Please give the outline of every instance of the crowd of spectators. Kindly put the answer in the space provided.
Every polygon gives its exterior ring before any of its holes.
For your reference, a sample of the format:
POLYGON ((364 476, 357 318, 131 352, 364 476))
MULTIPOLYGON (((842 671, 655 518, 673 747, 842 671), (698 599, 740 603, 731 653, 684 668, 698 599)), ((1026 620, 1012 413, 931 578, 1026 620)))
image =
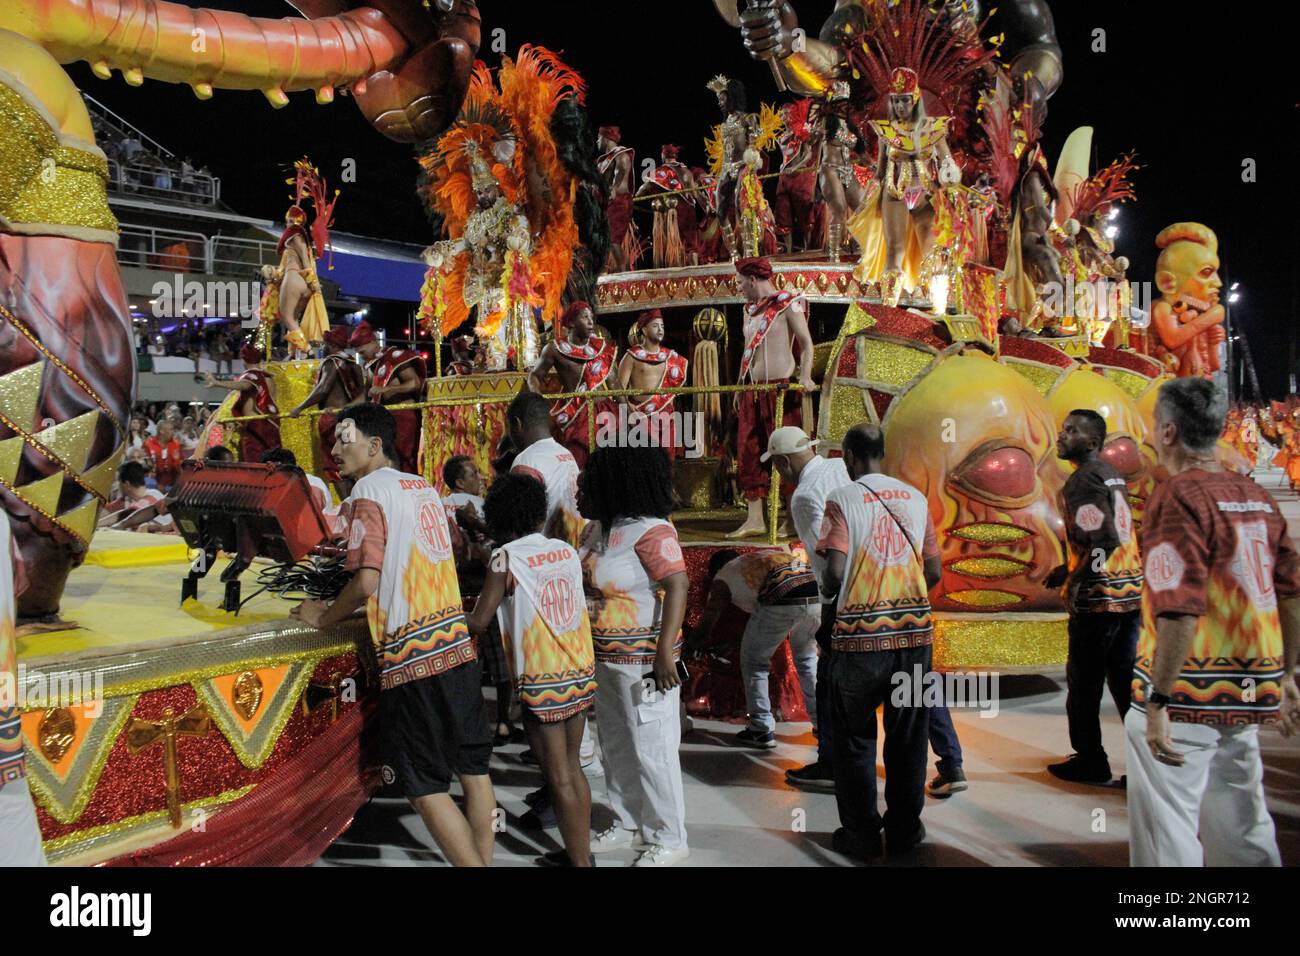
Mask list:
POLYGON ((195 374, 200 371, 199 361, 206 358, 215 364, 217 373, 234 374, 233 366, 243 331, 235 320, 210 325, 201 318, 185 319, 167 319, 149 318, 136 324, 136 349, 142 355, 187 357, 195 363, 195 374))
POLYGON ((197 166, 189 155, 181 159, 151 149, 130 129, 123 129, 92 112, 92 122, 97 142, 109 161, 112 188, 125 192, 149 195, 166 194, 168 198, 200 205, 214 205, 219 198, 215 177, 206 166, 197 166))

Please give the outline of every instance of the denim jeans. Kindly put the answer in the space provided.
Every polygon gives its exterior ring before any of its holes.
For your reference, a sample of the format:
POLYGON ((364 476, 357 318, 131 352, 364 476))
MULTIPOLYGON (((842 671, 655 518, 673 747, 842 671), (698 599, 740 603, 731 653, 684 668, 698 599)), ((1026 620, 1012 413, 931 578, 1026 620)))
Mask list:
POLYGON ((930 745, 937 758, 936 768, 940 774, 945 775, 962 769, 963 761, 961 746, 948 708, 944 705, 930 707, 928 738, 930 745))
POLYGON ((923 706, 896 706, 891 699, 894 673, 912 674, 915 667, 930 670, 933 649, 926 647, 860 653, 835 651, 830 662, 830 685, 834 714, 834 771, 836 795, 841 823, 852 834, 869 835, 885 829, 886 838, 911 839, 920 825, 920 815, 923 808, 929 720, 929 709, 923 706), (878 811, 876 772, 877 734, 876 710, 883 705, 886 814, 878 811))
POLYGON ((1108 686, 1121 720, 1127 715, 1131 696, 1131 684, 1140 626, 1140 611, 1122 613, 1076 613, 1071 615, 1068 627, 1067 690, 1066 707, 1071 747, 1085 760, 1108 759, 1103 744, 1099 713, 1104 686, 1108 686))
POLYGON ((788 635, 795 667, 811 722, 816 727, 818 722, 815 683, 817 664, 816 632, 820 623, 820 604, 807 605, 760 605, 750 617, 742 637, 740 659, 744 681, 750 730, 771 731, 775 729, 775 722, 771 714, 769 694, 769 674, 773 655, 788 635))

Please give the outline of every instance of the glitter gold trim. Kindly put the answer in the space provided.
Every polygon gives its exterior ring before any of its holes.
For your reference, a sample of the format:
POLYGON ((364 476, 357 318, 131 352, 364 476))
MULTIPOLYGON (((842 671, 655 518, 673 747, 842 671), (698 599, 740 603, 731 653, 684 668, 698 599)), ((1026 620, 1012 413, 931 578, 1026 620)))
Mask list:
POLYGON ((1011 525, 992 523, 975 523, 948 530, 947 535, 984 544, 1004 544, 1018 542, 1031 536, 1033 532, 1011 525))
POLYGON ((63 235, 72 231, 104 241, 116 242, 117 222, 109 208, 106 193, 109 166, 104 155, 71 146, 71 137, 61 137, 48 112, 33 105, 38 102, 13 75, 0 71, 0 116, 4 117, 5 136, 0 137, 0 221, 9 226, 63 235))
POLYGON ((946 592, 945 597, 957 603, 972 607, 996 609, 1013 607, 1023 602, 1023 598, 1015 593, 992 589, 970 589, 946 592))
POLYGON ((29 329, 27 325, 2 304, 0 304, 0 317, 12 325, 52 364, 82 389, 110 420, 120 435, 125 437, 126 431, 122 423, 100 396, 84 379, 50 351, 38 337, 29 329))
POLYGON ((934 615, 935 636, 934 667, 938 669, 1031 669, 1056 668, 1064 665, 1068 643, 1066 614, 973 614, 969 615, 938 613, 934 615))
POLYGON ((1028 566, 1026 563, 1007 558, 986 556, 983 557, 964 558, 953 561, 946 565, 949 570, 962 575, 987 579, 996 579, 1013 577, 1023 573, 1028 566))
MULTIPOLYGON (((102 702, 103 712, 91 724, 65 773, 59 774, 38 745, 28 747, 28 784, 36 801, 59 823, 71 824, 81 816, 90 800, 112 749, 136 704, 138 694, 102 702)), ((24 720, 24 734, 31 743, 30 720, 24 720)))
POLYGON ((1104 376, 1108 378, 1122 390, 1135 399, 1140 398, 1158 380, 1140 375, 1126 370, 1113 367, 1099 366, 1104 376))
POLYGON ((894 389, 901 389, 923 373, 936 359, 935 353, 890 342, 868 339, 864 344, 862 357, 863 363, 858 374, 863 379, 888 386, 894 389))
MULTIPOLYGON (((270 699, 262 701, 262 717, 250 732, 245 730, 230 710, 238 704, 233 704, 208 680, 192 682, 200 699, 208 705, 209 714, 244 766, 254 770, 260 768, 269 757, 292 715, 316 666, 317 661, 303 661, 291 665, 288 672, 270 699)), ((251 668, 243 673, 255 673, 251 668)))
MULTIPOLYGON (((143 814, 58 837, 44 842, 44 847, 49 863, 62 864, 74 855, 79 857, 107 844, 123 839, 132 832, 167 820, 168 811, 164 809, 143 814)), ((243 787, 182 804, 182 811, 219 807, 235 802, 250 793, 256 785, 250 784, 243 787)), ((159 842, 174 835, 174 831, 169 827, 159 829, 159 842)), ((87 865, 97 861, 88 859, 78 859, 78 865, 87 865)), ((100 859, 111 859, 114 854, 108 853, 100 859)))
MULTIPOLYGON (((315 663, 327 658, 359 650, 365 653, 370 645, 368 627, 363 617, 355 617, 323 632, 287 619, 229 629, 210 639, 171 647, 164 654, 130 651, 94 657, 91 661, 70 660, 64 655, 42 658, 34 656, 22 658, 29 669, 53 675, 78 667, 90 668, 102 677, 104 698, 122 697, 238 672, 304 661, 315 663)), ((70 700, 39 701, 39 707, 66 705, 70 700)), ((62 683, 51 678, 50 688, 58 688, 62 683)), ((37 709, 35 702, 27 710, 37 709)))
POLYGON ((1002 362, 1028 380, 1040 394, 1045 395, 1058 383, 1063 376, 1063 370, 1056 367, 1007 359, 1003 357, 1002 362))

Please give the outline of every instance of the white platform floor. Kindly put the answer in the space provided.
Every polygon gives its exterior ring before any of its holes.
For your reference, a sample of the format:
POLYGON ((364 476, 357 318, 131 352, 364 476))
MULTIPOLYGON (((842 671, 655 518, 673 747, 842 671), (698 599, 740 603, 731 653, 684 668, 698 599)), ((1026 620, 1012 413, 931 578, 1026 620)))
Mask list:
MULTIPOLYGON (((1066 784, 1048 774, 1044 766, 1068 754, 1063 673, 1001 679, 999 715, 985 719, 976 711, 953 710, 971 789, 946 800, 928 799, 923 816, 928 832, 927 844, 907 860, 911 865, 1126 866, 1128 821, 1123 789, 1066 784)), ((809 762, 816 753, 808 724, 779 724, 776 751, 748 751, 729 744, 740 725, 698 720, 681 745, 691 857, 681 866, 855 866, 830 849, 831 833, 839 824, 833 795, 797 791, 784 785, 783 770, 809 762)), ((417 815, 404 800, 376 798, 359 812, 351 828, 330 847, 318 865, 357 866, 443 865, 443 861, 417 815)), ((531 866, 537 854, 560 846, 557 830, 531 831, 519 828, 524 794, 541 785, 540 771, 518 759, 522 744, 496 750, 491 767, 499 804, 507 812, 507 829, 497 837, 495 866, 531 866)), ((1273 728, 1265 728, 1261 737, 1266 768, 1265 786, 1285 864, 1300 865, 1300 742, 1284 740, 1273 728)), ((1103 735, 1116 778, 1125 771, 1124 732, 1109 699, 1103 702, 1103 735)), ((1281 502, 1295 538, 1300 530, 1300 504, 1273 470, 1257 477, 1281 502)), ((593 778, 593 821, 598 829, 611 821, 601 778, 593 778)), ((627 866, 634 860, 632 850, 598 857, 599 866, 627 866)))

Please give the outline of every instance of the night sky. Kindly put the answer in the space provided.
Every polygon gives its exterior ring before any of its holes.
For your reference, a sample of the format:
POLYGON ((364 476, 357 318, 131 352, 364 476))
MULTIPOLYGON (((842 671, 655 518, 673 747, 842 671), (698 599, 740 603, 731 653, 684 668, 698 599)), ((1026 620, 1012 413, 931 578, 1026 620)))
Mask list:
MULTIPOLYGON (((1291 339, 1296 335, 1298 290, 1296 95, 1286 4, 1217 4, 1148 0, 1051 0, 1066 67, 1064 84, 1051 102, 1045 137, 1052 162, 1065 139, 1076 126, 1093 125, 1095 160, 1103 165, 1132 149, 1144 167, 1135 176, 1138 202, 1122 211, 1118 252, 1131 258, 1130 279, 1149 280, 1153 274, 1157 231, 1176 220, 1202 221, 1218 232, 1225 280, 1240 282, 1242 297, 1232 317, 1248 338, 1265 395, 1280 396, 1286 390, 1291 339), (1242 161, 1256 159, 1257 182, 1242 182, 1242 161), (1106 53, 1092 53, 1093 30, 1106 30, 1106 53)), ((343 158, 356 159, 358 182, 346 185, 335 214, 338 229, 424 244, 433 239, 413 190, 416 169, 410 147, 389 142, 370 128, 347 98, 318 107, 310 93, 293 94, 290 106, 274 111, 259 93, 221 92, 204 104, 190 90, 147 80, 142 89, 96 79, 83 63, 68 67, 80 87, 180 156, 189 155, 222 178, 224 201, 241 213, 278 220, 286 206, 285 166, 306 153, 334 184, 343 158)), ((495 29, 503 28, 508 53, 529 41, 557 51, 589 81, 588 105, 595 124, 618 124, 640 160, 668 142, 680 143, 686 163, 703 165, 702 139, 717 119, 716 99, 703 85, 719 71, 743 79, 753 100, 779 101, 766 66, 748 59, 737 34, 716 15, 709 0, 522 3, 517 0, 479 0, 485 24, 482 58, 492 66, 500 61, 489 45, 495 29)), ((211 4, 260 16, 293 15, 280 0, 226 0, 211 4)), ((814 36, 832 2, 796 2, 803 26, 814 36)))

